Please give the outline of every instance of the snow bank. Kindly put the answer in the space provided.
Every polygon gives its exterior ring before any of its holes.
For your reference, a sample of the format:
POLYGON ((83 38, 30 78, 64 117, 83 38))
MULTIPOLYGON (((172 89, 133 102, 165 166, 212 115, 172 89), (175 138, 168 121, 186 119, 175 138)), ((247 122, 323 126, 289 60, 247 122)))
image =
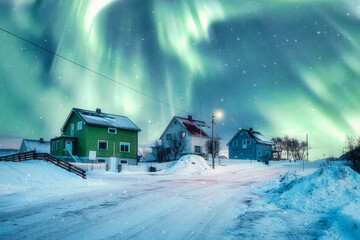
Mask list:
POLYGON ((4 195, 8 195, 16 193, 29 192, 52 192, 65 193, 76 187, 82 187, 94 185, 101 185, 102 183, 96 180, 83 179, 76 175, 47 162, 38 160, 30 160, 32 161, 12 162, 0 162, 0 196, 4 195))
POLYGON ((270 201, 280 207, 287 209, 292 209, 303 212, 322 213, 338 211, 342 209, 347 205, 356 203, 360 207, 360 175, 353 171, 351 168, 342 166, 330 166, 318 170, 311 175, 304 177, 301 176, 294 171, 290 171, 286 174, 275 180, 269 182, 260 188, 256 193, 270 196, 270 201))
POLYGON ((196 155, 185 155, 171 165, 167 168, 160 172, 164 174, 181 175, 189 176, 192 175, 205 175, 210 173, 211 169, 204 158, 201 157, 196 155))

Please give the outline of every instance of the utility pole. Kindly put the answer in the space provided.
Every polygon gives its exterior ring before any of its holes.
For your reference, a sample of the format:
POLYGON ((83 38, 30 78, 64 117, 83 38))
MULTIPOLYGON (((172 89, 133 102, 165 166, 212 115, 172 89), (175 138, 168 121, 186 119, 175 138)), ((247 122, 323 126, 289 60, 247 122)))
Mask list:
POLYGON ((214 150, 215 146, 214 135, 214 122, 215 116, 213 112, 212 114, 212 168, 215 169, 215 161, 214 150))
POLYGON ((308 139, 308 134, 307 132, 306 137, 307 151, 307 161, 309 161, 308 156, 309 156, 309 152, 308 139))

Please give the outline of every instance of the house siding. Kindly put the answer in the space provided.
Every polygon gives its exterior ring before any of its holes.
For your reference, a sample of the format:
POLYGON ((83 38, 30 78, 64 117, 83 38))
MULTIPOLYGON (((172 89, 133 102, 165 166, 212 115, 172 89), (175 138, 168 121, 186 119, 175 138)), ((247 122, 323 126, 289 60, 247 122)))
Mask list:
MULTIPOLYGON (((82 121, 80 118, 76 113, 72 112, 72 113, 68 121, 64 127, 63 132, 65 136, 71 136, 71 124, 74 124, 74 135, 77 139, 75 146, 72 147, 76 148, 73 150, 74 154, 80 157, 88 156, 90 154, 87 150, 88 133, 89 131, 88 125, 86 125, 83 121, 82 126, 82 130, 77 131, 77 122, 82 121)), ((65 141, 64 140, 59 144, 61 145, 61 149, 64 149, 65 145, 65 141)))
POLYGON ((256 142, 245 133, 239 133, 236 138, 232 140, 229 144, 229 158, 232 159, 255 159, 255 146, 256 142), (250 145, 246 148, 243 147, 243 140, 250 140, 250 145), (238 141, 238 146, 234 146, 233 143, 235 140, 238 141))
MULTIPOLYGON (((89 151, 96 151, 96 158, 105 158, 108 162, 110 157, 115 157, 121 160, 127 160, 128 164, 137 164, 138 135, 139 132, 120 129, 117 129, 117 134, 112 134, 108 133, 108 127, 94 126, 85 124, 76 113, 73 110, 67 122, 63 127, 63 136, 71 136, 71 124, 74 124, 74 132, 73 137, 77 138, 73 147, 73 155, 79 157, 82 162, 88 162, 89 151), (107 150, 102 150, 98 149, 98 140, 104 140, 108 142, 108 146, 107 150), (130 143, 130 152, 120 152, 120 143, 130 143), (82 121, 82 130, 77 130, 77 122, 82 121)), ((65 139, 62 138, 54 142, 60 141, 60 149, 56 151, 52 149, 51 154, 58 156, 69 156, 62 151, 65 147, 65 139)))
POLYGON ((230 141, 228 146, 229 150, 229 157, 230 159, 249 160, 265 160, 271 158, 272 154, 272 145, 265 144, 259 143, 257 142, 253 139, 245 132, 241 132, 231 141, 230 141), (250 140, 251 142, 250 146, 247 146, 245 149, 243 145, 243 140, 250 140), (238 146, 234 146, 233 143, 234 141, 238 141, 238 146), (261 156, 258 156, 258 151, 261 151, 261 156), (269 152, 269 156, 267 157, 265 152, 269 152))
POLYGON ((169 148, 170 147, 169 142, 166 137, 167 137, 167 134, 171 134, 173 136, 179 134, 179 133, 184 131, 186 132, 186 136, 185 139, 186 145, 181 153, 182 154, 186 154, 191 153, 191 137, 184 127, 183 127, 181 123, 174 118, 173 118, 168 127, 164 133, 161 137, 161 140, 162 144, 165 148, 169 148), (175 123, 176 121, 176 125, 175 123))
POLYGON ((204 137, 192 136, 179 121, 175 118, 174 117, 163 134, 160 139, 161 139, 162 145, 166 148, 170 147, 169 142, 167 139, 167 134, 171 134, 173 136, 178 136, 179 133, 185 131, 186 133, 185 142, 186 140, 186 145, 182 152, 177 157, 178 159, 181 155, 190 154, 195 154, 195 146, 200 146, 201 148, 201 154, 205 154, 206 153, 205 146, 207 141, 211 140, 210 138, 204 137))

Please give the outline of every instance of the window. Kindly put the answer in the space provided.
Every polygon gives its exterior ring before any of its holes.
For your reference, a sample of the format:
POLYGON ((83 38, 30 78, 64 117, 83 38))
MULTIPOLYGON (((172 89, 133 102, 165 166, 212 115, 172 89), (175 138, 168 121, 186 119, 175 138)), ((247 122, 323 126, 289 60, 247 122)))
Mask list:
POLYGON ((78 121, 80 122, 77 122, 77 129, 78 131, 82 130, 82 121, 78 121))
POLYGON ((74 125, 72 122, 71 127, 71 129, 70 136, 74 136, 74 125))
POLYGON ((270 154, 267 150, 266 155, 268 158, 270 155, 270 154))
POLYGON ((172 135, 171 134, 167 134, 166 136, 166 140, 172 140, 172 135))
POLYGON ((180 132, 179 136, 180 134, 180 138, 186 138, 186 132, 184 131, 182 132, 180 132))
POLYGON ((56 144, 56 150, 60 150, 60 141, 57 141, 56 144))
POLYGON ((120 143, 120 152, 130 152, 130 143, 120 143))
POLYGON ((102 140, 98 140, 98 149, 101 150, 107 150, 108 148, 108 141, 102 140))
POLYGON ((258 154, 258 156, 262 156, 262 153, 259 149, 258 154))
POLYGON ((178 124, 177 123, 177 121, 174 121, 174 125, 178 124))
POLYGON ((195 153, 201 153, 201 146, 194 146, 195 148, 195 153))
POLYGON ((106 159, 102 158, 98 158, 97 161, 99 163, 105 163, 106 161, 106 159))
POLYGON ((117 129, 115 128, 108 128, 108 133, 111 134, 117 134, 117 129))
POLYGON ((127 164, 129 162, 126 160, 121 160, 121 162, 120 160, 121 164, 127 164))
POLYGON ((52 151, 55 151, 55 142, 52 142, 52 151))
POLYGON ((238 141, 236 140, 233 141, 233 146, 236 146, 234 147, 238 146, 238 141))
POLYGON ((243 142, 243 148, 248 148, 248 145, 252 144, 250 143, 252 142, 248 139, 244 139, 243 142))

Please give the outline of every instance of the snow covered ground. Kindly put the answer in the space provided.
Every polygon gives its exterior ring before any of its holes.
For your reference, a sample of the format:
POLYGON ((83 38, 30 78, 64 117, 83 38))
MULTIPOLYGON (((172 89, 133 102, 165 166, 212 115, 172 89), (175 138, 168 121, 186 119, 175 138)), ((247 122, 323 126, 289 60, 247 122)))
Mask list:
POLYGON ((269 166, 253 161, 224 161, 215 170, 207 169, 205 174, 198 170, 187 172, 180 168, 181 164, 195 167, 201 159, 188 158, 183 162, 157 173, 134 173, 88 172, 88 179, 84 180, 55 166, 39 161, 15 162, 0 163, 0 239, 182 239, 312 239, 319 237, 334 239, 350 239, 358 234, 357 225, 359 216, 355 212, 359 199, 358 192, 360 188, 353 173, 347 168, 343 168, 338 175, 334 167, 319 173, 319 166, 325 162, 305 163, 304 173, 302 163, 274 162, 269 166), (325 204, 336 200, 338 204, 323 209, 320 202, 329 197, 334 197, 325 204), (347 194, 346 202, 340 204, 342 198, 336 195, 341 192, 341 197, 347 194), (340 192, 334 184, 332 192, 329 183, 341 185, 340 192), (304 199, 317 203, 315 207, 304 199), (337 182, 337 175, 341 181, 337 182))

